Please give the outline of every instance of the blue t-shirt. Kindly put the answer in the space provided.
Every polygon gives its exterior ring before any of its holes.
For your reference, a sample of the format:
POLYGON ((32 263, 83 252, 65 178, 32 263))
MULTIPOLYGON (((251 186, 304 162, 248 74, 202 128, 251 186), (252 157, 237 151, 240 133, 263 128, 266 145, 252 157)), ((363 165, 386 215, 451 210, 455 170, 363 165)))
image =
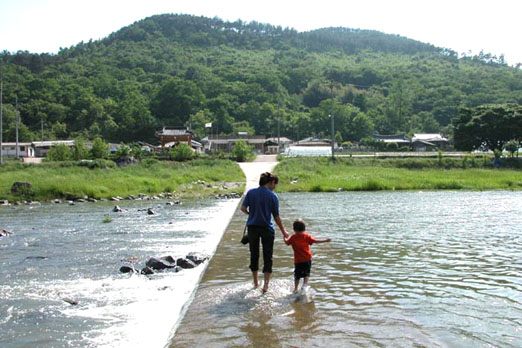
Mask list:
POLYGON ((275 218, 279 216, 279 203, 278 196, 265 186, 260 186, 260 187, 252 189, 248 191, 242 205, 243 206, 249 208, 249 214, 247 222, 248 227, 253 225, 267 227, 274 233, 274 226, 270 216, 275 218))

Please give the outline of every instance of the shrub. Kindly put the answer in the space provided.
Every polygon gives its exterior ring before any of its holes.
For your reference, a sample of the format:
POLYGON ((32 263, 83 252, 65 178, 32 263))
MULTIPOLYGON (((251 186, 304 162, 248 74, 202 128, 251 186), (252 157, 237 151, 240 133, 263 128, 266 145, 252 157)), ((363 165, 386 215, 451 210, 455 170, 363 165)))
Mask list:
POLYGON ((89 151, 84 142, 83 139, 77 138, 79 139, 75 139, 75 143, 71 150, 72 159, 77 161, 80 160, 88 158, 89 154, 89 151))
POLYGON ((153 158, 150 158, 146 159, 141 162, 144 167, 149 168, 159 163, 159 160, 153 158))
POLYGON ((172 148, 170 152, 170 159, 177 161, 185 161, 190 160, 194 158, 194 152, 191 147, 187 144, 183 143, 181 143, 172 148))
POLYGON ((128 145, 122 144, 123 145, 119 146, 115 154, 115 158, 118 159, 120 159, 124 157, 129 157, 131 154, 131 149, 128 145))
POLYGON ((240 140, 232 147, 231 154, 232 158, 236 160, 238 162, 244 162, 253 159, 255 155, 252 151, 252 146, 249 146, 244 140, 240 140))
POLYGON ((104 142, 101 138, 96 138, 93 143, 93 146, 91 150, 91 154, 92 158, 97 159, 104 159, 108 158, 109 154, 109 145, 104 142))
POLYGON ((82 166, 87 167, 90 169, 107 169, 114 168, 117 166, 116 165, 113 161, 104 159, 97 159, 95 160, 87 161, 83 161, 78 165, 82 166))
POLYGON ((56 145, 53 145, 48 152, 47 156, 48 160, 53 161, 66 161, 70 159, 71 157, 71 152, 69 148, 64 144, 60 144, 56 145))
POLYGON ((389 151, 397 151, 399 147, 397 143, 393 142, 389 143, 387 143, 386 146, 386 150, 389 151))
POLYGON ((515 140, 511 140, 505 144, 504 149, 510 153, 512 158, 514 157, 514 153, 517 152, 517 157, 518 155, 519 142, 515 140))

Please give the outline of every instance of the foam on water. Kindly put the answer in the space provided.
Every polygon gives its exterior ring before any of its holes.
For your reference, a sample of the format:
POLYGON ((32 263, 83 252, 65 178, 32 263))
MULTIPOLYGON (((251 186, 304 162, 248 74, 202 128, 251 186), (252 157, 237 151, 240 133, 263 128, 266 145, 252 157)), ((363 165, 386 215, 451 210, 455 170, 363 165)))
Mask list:
POLYGON ((15 231, 14 235, 0 242, 0 246, 3 254, 0 258, 4 271, 0 273, 0 311, 8 314, 0 318, 0 345, 6 348, 24 347, 30 344, 39 347, 164 347, 185 305, 190 298, 207 264, 176 273, 172 272, 157 273, 151 276, 118 273, 121 259, 137 256, 141 266, 147 257, 168 255, 183 256, 190 252, 213 254, 226 227, 237 206, 238 199, 225 201, 190 202, 182 207, 169 208, 156 206, 157 215, 149 217, 134 211, 150 203, 131 202, 119 205, 128 209, 124 213, 111 215, 114 221, 110 224, 101 224, 102 217, 107 214, 108 205, 83 205, 75 210, 64 206, 44 206, 39 209, 4 210, 5 226, 15 231), (74 307, 62 299, 72 299, 79 302, 74 307), (37 231, 34 225, 45 231, 37 231))

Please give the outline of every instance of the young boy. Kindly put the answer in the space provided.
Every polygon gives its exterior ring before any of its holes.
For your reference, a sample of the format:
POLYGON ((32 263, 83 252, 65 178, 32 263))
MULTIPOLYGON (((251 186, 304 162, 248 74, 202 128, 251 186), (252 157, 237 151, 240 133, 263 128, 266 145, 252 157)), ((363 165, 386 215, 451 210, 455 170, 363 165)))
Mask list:
POLYGON ((310 274, 312 260, 312 255, 309 246, 314 243, 321 243, 330 242, 331 238, 317 239, 306 233, 306 225, 302 219, 297 219, 293 224, 294 234, 285 239, 286 245, 291 245, 294 251, 294 260, 295 268, 294 272, 295 284, 294 292, 297 292, 299 283, 301 278, 304 278, 303 287, 307 286, 310 274))

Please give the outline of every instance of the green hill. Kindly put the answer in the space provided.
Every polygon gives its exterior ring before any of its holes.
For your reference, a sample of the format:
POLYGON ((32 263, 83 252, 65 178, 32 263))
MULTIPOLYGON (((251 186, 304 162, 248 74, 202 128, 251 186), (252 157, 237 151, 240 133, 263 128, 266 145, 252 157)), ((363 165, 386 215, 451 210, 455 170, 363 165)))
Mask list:
POLYGON ((340 139, 357 140, 374 132, 383 134, 445 131, 449 135, 449 121, 455 117, 460 106, 470 107, 488 103, 522 103, 522 70, 505 65, 503 58, 486 54, 470 57, 459 57, 456 52, 402 37, 373 31, 342 28, 327 28, 305 32, 259 23, 232 22, 185 15, 159 15, 142 20, 120 30, 99 41, 82 42, 73 47, 61 49, 57 55, 3 52, 0 57, 4 79, 4 141, 14 141, 15 95, 18 99, 21 121, 21 141, 39 139, 40 121, 44 120, 45 138, 102 137, 109 141, 154 140, 154 131, 164 125, 190 125, 200 137, 205 135, 204 123, 213 122, 214 130, 224 134, 241 131, 275 136, 279 114, 281 119, 281 135, 292 138, 329 133, 329 114, 334 112, 340 139))

